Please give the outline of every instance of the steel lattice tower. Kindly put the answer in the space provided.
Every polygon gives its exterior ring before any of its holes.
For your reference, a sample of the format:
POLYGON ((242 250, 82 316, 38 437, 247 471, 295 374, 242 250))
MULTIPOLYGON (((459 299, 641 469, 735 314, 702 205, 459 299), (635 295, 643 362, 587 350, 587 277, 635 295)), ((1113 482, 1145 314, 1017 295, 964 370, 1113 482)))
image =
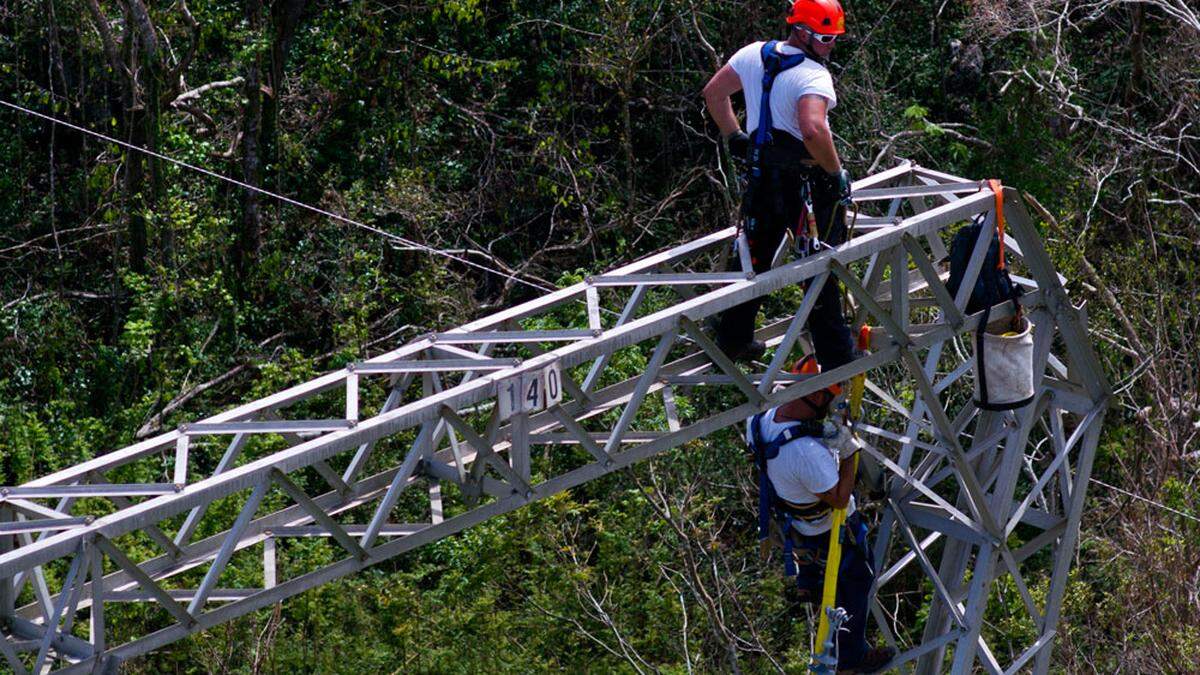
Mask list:
MULTIPOLYGON (((1110 390, 1089 341, 1084 313, 1072 304, 1016 191, 1005 189, 1006 241, 1025 311, 1034 323, 1036 398, 1027 407, 1004 413, 977 410, 970 397, 971 361, 962 348, 981 316, 963 312, 988 243, 981 235, 957 298, 946 291, 946 245, 951 227, 979 214, 994 218, 994 194, 982 184, 906 163, 856 182, 854 238, 838 248, 789 262, 783 247, 775 268, 761 275, 715 272, 737 231, 716 232, 452 330, 429 334, 395 350, 0 493, 0 658, 15 672, 113 672, 121 662, 539 500, 744 421, 747 416, 865 371, 869 415, 860 428, 870 458, 886 478, 885 507, 876 534, 877 592, 916 574, 933 597, 921 642, 900 644, 896 665, 915 665, 920 672, 1009 672, 1047 670, 1110 390), (874 326, 871 354, 817 377, 786 374, 787 355, 807 344, 803 326, 823 283, 842 282, 859 320, 874 326), (804 298, 757 332, 774 350, 771 361, 745 369, 732 363, 700 328, 706 318, 748 299, 790 287, 804 298), (984 612, 1001 577, 1009 577, 1036 630, 1036 638, 1006 664, 990 649, 983 634, 984 612), (116 602, 150 603, 166 611, 158 629, 119 645, 106 640, 106 606, 116 602), (280 579, 275 556, 294 537, 329 537, 342 556, 333 563, 280 579), (733 407, 680 416, 674 399, 698 387, 723 387, 737 397, 733 407), (221 589, 217 583, 234 556, 262 557, 262 586, 221 589), (1049 549, 1050 582, 1043 597, 1034 597, 1023 578, 1027 561, 1049 549), (647 362, 640 375, 626 380, 610 368, 610 358, 622 350, 640 350, 647 362), (81 499, 109 501, 114 512, 98 518, 80 515, 81 499), (125 552, 134 540, 154 543, 159 555, 135 561, 125 552), (572 453, 569 471, 542 465, 546 453, 572 453), (897 378, 914 393, 911 405, 880 384, 897 378), (208 507, 220 499, 236 503, 236 518, 211 515, 208 507), (247 455, 262 434, 274 439, 276 450, 247 455), (124 477, 167 473, 172 482, 134 483, 124 477), (267 494, 290 505, 278 510, 261 509, 267 494), (47 564, 66 571, 48 585, 47 564), (649 403, 667 422, 650 424, 649 403), (315 495, 300 486, 320 485, 315 495)), ((873 614, 886 639, 896 641, 887 613, 875 602, 873 614)), ((1012 310, 997 305, 993 320, 1012 310)))

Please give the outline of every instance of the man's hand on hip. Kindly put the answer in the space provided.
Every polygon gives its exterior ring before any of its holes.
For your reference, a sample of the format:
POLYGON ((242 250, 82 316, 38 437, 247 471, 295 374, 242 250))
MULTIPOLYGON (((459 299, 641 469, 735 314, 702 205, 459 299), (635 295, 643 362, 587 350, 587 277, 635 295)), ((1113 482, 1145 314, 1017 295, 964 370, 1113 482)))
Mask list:
POLYGON ((750 138, 746 132, 739 130, 730 134, 726 138, 729 150, 734 159, 740 162, 746 161, 750 145, 750 138))
POLYGON ((830 184, 837 199, 844 204, 848 205, 851 200, 852 194, 852 180, 848 171, 844 167, 835 172, 828 174, 830 184))

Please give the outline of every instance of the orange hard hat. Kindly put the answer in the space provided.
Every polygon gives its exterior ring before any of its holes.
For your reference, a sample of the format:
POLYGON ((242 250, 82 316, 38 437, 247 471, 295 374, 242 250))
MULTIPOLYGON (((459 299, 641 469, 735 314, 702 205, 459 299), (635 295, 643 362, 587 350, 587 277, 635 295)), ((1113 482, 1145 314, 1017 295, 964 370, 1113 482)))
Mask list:
MULTIPOLYGON (((808 394, 800 399, 811 409, 813 417, 820 417, 824 416, 833 400, 842 393, 842 387, 836 383, 827 387, 808 394)), ((814 356, 810 354, 803 357, 790 368, 791 374, 804 375, 815 375, 820 373, 820 367, 814 356)))
POLYGON ((822 34, 840 35, 845 33, 845 16, 843 8, 837 0, 795 0, 792 5, 791 10, 786 20, 790 25, 802 24, 815 33, 822 34))

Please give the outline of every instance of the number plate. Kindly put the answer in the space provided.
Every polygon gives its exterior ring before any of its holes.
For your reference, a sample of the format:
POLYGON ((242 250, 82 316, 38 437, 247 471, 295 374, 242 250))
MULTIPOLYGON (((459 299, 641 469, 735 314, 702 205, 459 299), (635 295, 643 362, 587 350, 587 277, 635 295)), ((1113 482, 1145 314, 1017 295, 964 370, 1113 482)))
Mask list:
POLYGON ((506 420, 515 414, 535 412, 560 403, 563 397, 561 365, 556 361, 540 370, 502 381, 498 385, 497 396, 501 421, 506 420))
POLYGON ((537 411, 545 407, 545 398, 543 388, 543 378, 541 372, 525 373, 521 378, 521 403, 520 412, 524 413, 537 411))
POLYGON ((515 377, 499 382, 497 394, 500 418, 502 420, 507 420, 514 414, 521 411, 521 377, 515 377))
POLYGON ((545 393, 546 403, 547 407, 559 404, 563 396, 562 377, 561 366, 557 360, 543 370, 543 388, 545 393))

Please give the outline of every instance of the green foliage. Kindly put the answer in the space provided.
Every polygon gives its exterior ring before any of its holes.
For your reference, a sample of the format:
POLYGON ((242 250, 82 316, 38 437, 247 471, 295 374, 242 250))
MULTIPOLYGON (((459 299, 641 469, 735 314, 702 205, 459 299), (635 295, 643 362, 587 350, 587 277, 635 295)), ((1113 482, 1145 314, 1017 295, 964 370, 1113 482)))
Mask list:
MULTIPOLYGON (((529 297, 530 287, 391 240, 378 230, 561 287, 670 243, 727 225, 732 209, 699 92, 712 71, 739 46, 780 32, 778 7, 769 3, 553 2, 307 3, 286 49, 273 7, 251 23, 242 2, 191 0, 195 35, 177 3, 146 3, 177 65, 194 38, 198 54, 180 75, 190 88, 279 66, 281 81, 264 76, 259 178, 264 188, 370 225, 375 232, 262 197, 260 245, 241 250, 247 202, 241 189, 160 161, 141 185, 126 187, 132 167, 124 150, 4 110, 0 117, 0 486, 24 482, 219 410, 529 297), (150 222, 148 265, 139 273, 130 262, 130 215, 137 211, 150 222), (203 383, 213 383, 162 416, 165 407, 203 383)), ((760 644, 791 673, 805 670, 809 633, 774 564, 757 560, 751 482, 736 431, 724 431, 645 466, 580 487, 131 663, 131 672, 443 672, 634 671, 627 653, 664 672, 731 671, 727 644, 740 640, 739 670, 774 671, 760 644), (709 611, 696 584, 721 588, 721 607, 709 611)), ((1065 96, 1000 72, 1053 72, 1059 56, 1033 34, 983 35, 976 3, 943 3, 934 17, 878 0, 848 5, 854 39, 839 43, 833 62, 840 104, 830 113, 843 161, 857 174, 899 156, 972 178, 997 176, 1038 198, 1058 222, 1043 224, 1051 253, 1069 279, 1082 278, 1091 264, 1111 283, 1140 331, 1165 337, 1153 349, 1172 364, 1154 382, 1134 381, 1110 416, 1096 459, 1096 473, 1189 516, 1199 515, 1194 458, 1169 443, 1195 424, 1194 364, 1200 266, 1193 210, 1163 178, 1182 169, 1140 154, 1120 163, 1103 137, 1115 123, 1154 127, 1157 100, 1137 101, 1093 126, 1071 127, 1071 106, 1120 100, 1133 75, 1124 23, 1096 24, 1060 43, 1096 56, 1073 64, 1073 77, 1094 89, 1065 96), (946 44, 953 37, 981 47, 985 65, 978 82, 953 87, 946 44)), ((1066 597, 1059 663, 1102 670, 1187 670, 1200 660, 1200 638, 1186 583, 1162 588, 1196 561, 1197 529, 1186 519, 1096 497, 1066 597), (1160 594, 1167 599, 1143 621, 1130 622, 1128 609, 1160 594), (1134 642, 1133 668, 1118 641, 1134 642)), ((84 0, 55 1, 63 74, 54 75, 44 3, 20 0, 0 16, 0 96, 127 139, 143 110, 158 109, 153 134, 160 152, 244 180, 247 92, 243 86, 217 87, 182 106, 145 97, 121 115, 123 74, 113 71, 84 0)), ((1034 636, 1019 590, 1007 578, 987 612, 989 641, 1008 647, 1034 636)), ((1107 369, 1120 382, 1146 354, 1130 355, 1124 323, 1103 301, 1088 304, 1107 369)), ((283 575, 340 556, 330 541, 296 540, 280 548, 283 575)), ((163 611, 130 603, 112 610, 117 640, 162 624, 163 611)), ((601 387, 643 371, 650 350, 634 346, 615 353, 601 387)), ((239 553, 221 585, 262 584, 256 556, 239 553)), ((551 329, 581 323, 585 305, 573 302, 525 327, 551 329)), ((681 414, 731 405, 722 393, 694 392, 676 398, 681 414)), ((192 453, 201 470, 211 470, 224 447, 200 442, 192 453)), ((243 462, 283 448, 282 438, 247 443, 243 462)), ((129 537, 128 549, 138 560, 159 554, 156 543, 129 537)), ((379 447, 373 461, 387 467, 403 449, 403 439, 379 447)), ((784 289, 769 301, 776 310, 797 305, 800 289, 784 289)), ((141 467, 111 473, 110 480, 160 480, 141 467)), ((1150 37, 1167 47, 1182 39, 1155 22, 1150 37)), ((653 292, 644 312, 679 301, 671 292, 653 292)), ((920 609, 905 617, 910 638, 918 635, 926 617, 920 609)), ((212 514, 233 521, 237 500, 213 504, 212 514)), ((81 509, 99 516, 114 509, 106 500, 87 500, 81 509)), ((663 425, 662 404, 650 403, 642 423, 663 425)), ((386 392, 381 386, 363 389, 363 402, 378 405, 386 392)), ((552 458, 566 467, 585 461, 581 450, 552 458)), ((1040 604, 1049 590, 1039 577, 1028 590, 1040 604)), ((910 386, 890 393, 905 406, 917 396, 910 386)), ((1185 119, 1195 93, 1171 100, 1185 119)), ((1053 561, 1042 557, 1027 564, 1043 573, 1053 561)), ((99 3, 123 27, 114 3, 99 3)), ((299 480, 316 492, 315 473, 299 480)))

